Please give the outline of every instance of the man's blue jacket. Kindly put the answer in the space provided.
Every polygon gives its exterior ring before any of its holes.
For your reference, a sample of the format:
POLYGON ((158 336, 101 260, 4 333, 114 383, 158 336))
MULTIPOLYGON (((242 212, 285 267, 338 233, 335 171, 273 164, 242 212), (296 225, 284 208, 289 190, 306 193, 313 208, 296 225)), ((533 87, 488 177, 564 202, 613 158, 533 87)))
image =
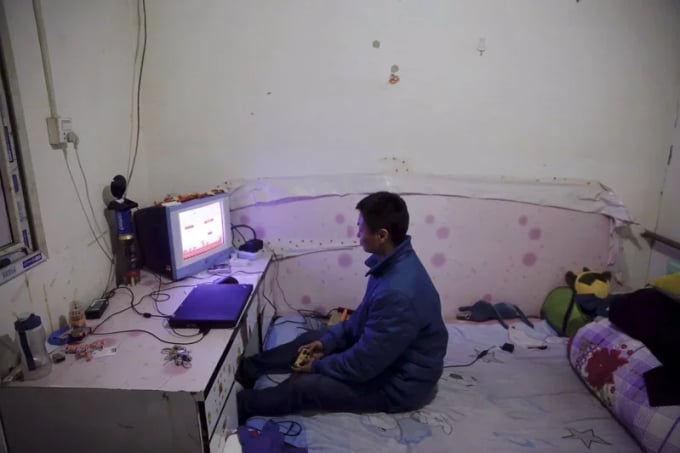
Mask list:
POLYGON ((378 383, 387 396, 391 411, 406 411, 422 406, 430 398, 443 369, 443 363, 448 341, 448 333, 442 318, 439 296, 427 272, 411 246, 411 239, 409 235, 388 257, 381 261, 374 254, 364 262, 369 268, 369 279, 363 300, 349 320, 334 325, 325 332, 321 339, 326 356, 313 362, 313 371, 343 381, 362 383, 378 383))

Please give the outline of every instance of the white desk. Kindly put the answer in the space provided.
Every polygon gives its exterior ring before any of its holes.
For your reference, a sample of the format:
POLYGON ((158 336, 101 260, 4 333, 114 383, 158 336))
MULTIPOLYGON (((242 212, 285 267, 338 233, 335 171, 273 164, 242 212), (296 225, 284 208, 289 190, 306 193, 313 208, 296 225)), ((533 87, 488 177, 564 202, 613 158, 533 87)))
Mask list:
MULTIPOLYGON (((192 357, 192 367, 188 369, 164 361, 165 355, 160 352, 166 345, 147 334, 140 332, 88 337, 87 342, 102 339, 117 343, 115 355, 95 358, 89 362, 69 354, 65 362, 53 365, 51 374, 40 380, 13 383, 0 389, 0 413, 11 452, 29 452, 86 451, 109 452, 131 451, 138 452, 222 452, 229 432, 237 426, 236 402, 233 377, 239 356, 247 349, 256 351, 274 312, 263 296, 265 275, 270 262, 269 255, 253 261, 239 260, 230 270, 240 283, 254 284, 254 290, 235 329, 212 329, 200 343, 188 346, 192 357)), ((162 318, 145 318, 128 309, 105 322, 96 333, 136 329, 147 330, 168 341, 184 343, 200 338, 178 337, 165 327, 162 318)), ((173 312, 191 290, 187 288, 167 289, 174 286, 204 284, 212 280, 187 279, 181 282, 166 284, 160 290, 171 295, 171 300, 158 303, 160 310, 167 314, 173 312)), ((139 284, 132 288, 137 302, 144 295, 158 288, 158 279, 146 273, 139 284)), ((130 298, 127 291, 117 291, 102 319, 130 305, 130 298)), ((141 312, 156 313, 152 300, 148 297, 136 308, 141 312)), ((184 335, 195 333, 195 329, 177 330, 184 335)), ((87 321, 92 328, 102 320, 87 321)), ((219 277, 201 274, 215 279, 219 277)))

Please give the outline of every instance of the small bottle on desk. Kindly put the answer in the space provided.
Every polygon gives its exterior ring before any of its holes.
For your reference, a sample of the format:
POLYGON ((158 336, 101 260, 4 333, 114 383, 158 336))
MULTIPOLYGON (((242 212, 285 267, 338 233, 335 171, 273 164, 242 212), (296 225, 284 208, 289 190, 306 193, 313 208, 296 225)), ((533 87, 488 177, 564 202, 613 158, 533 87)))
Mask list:
POLYGON ((69 322, 71 329, 69 335, 72 339, 77 340, 81 339, 85 337, 87 332, 86 329, 86 320, 85 315, 80 305, 77 301, 73 300, 70 307, 69 314, 69 322))

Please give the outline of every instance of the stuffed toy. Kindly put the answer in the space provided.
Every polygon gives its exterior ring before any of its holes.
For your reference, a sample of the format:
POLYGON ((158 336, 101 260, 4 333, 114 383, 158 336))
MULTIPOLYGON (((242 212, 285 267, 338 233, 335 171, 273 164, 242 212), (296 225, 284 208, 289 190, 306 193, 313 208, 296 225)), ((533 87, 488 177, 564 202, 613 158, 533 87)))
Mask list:
POLYGON ((611 273, 607 271, 599 273, 584 267, 582 271, 578 275, 570 271, 566 273, 565 280, 568 286, 573 289, 575 293, 574 298, 576 303, 583 313, 592 318, 599 316, 603 316, 607 317, 610 303, 612 298, 610 295, 610 287, 611 273))
POLYGON ((603 316, 608 317, 608 312, 611 301, 616 297, 609 294, 610 288, 611 273, 607 271, 599 273, 584 267, 582 272, 576 274, 570 271, 566 273, 565 278, 567 285, 555 288, 550 292, 544 301, 541 310, 541 317, 561 336, 571 336, 581 327, 590 322, 597 316, 603 316))
POLYGON ((658 278, 650 282, 649 285, 672 297, 676 298, 680 297, 680 272, 675 272, 677 273, 668 274, 658 278))
POLYGON ((607 271, 600 273, 595 272, 586 267, 584 267, 582 272, 578 274, 578 275, 570 271, 566 273, 565 280, 568 286, 575 290, 577 294, 592 294, 603 300, 608 297, 610 290, 611 273, 607 271))

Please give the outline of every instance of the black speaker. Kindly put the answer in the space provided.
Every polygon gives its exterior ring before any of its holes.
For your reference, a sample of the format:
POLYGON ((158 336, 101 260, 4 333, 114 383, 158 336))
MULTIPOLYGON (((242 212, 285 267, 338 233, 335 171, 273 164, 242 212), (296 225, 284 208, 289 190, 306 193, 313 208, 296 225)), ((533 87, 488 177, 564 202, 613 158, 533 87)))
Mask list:
POLYGON ((171 262, 170 247, 165 206, 152 206, 137 210, 134 214, 134 223, 136 231, 136 235, 142 257, 142 261, 147 269, 167 277, 171 277, 171 262))

